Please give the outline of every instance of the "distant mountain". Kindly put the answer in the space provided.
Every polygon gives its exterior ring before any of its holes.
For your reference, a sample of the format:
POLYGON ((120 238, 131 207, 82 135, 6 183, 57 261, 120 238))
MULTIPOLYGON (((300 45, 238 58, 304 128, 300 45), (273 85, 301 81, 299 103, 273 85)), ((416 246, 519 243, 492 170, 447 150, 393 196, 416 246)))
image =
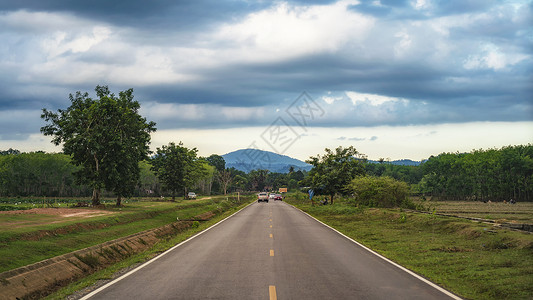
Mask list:
MULTIPOLYGON (((396 165, 417 166, 421 164, 421 162, 419 161, 415 161, 407 159, 400 159, 402 160, 386 161, 382 163, 396 165)), ((370 160, 367 162, 372 163, 381 163, 378 161, 370 160)))
POLYGON ((250 172, 251 170, 262 169, 267 169, 272 172, 281 173, 287 173, 292 165, 295 171, 300 170, 310 170, 312 166, 300 160, 292 158, 288 156, 277 154, 272 152, 254 149, 242 149, 239 150, 222 155, 222 156, 226 162, 226 167, 229 168, 233 167, 244 172, 250 172))
MULTIPOLYGON (((291 166, 296 170, 309 171, 312 167, 312 166, 300 160, 292 158, 288 156, 277 154, 272 152, 254 149, 242 149, 222 155, 226 163, 226 168, 234 167, 234 168, 248 173, 252 170, 262 169, 266 169, 272 172, 281 173, 288 173, 291 166)), ((422 162, 405 159, 401 160, 387 161, 383 163, 397 165, 418 166, 422 162)), ((369 160, 368 163, 380 163, 377 161, 369 160)))

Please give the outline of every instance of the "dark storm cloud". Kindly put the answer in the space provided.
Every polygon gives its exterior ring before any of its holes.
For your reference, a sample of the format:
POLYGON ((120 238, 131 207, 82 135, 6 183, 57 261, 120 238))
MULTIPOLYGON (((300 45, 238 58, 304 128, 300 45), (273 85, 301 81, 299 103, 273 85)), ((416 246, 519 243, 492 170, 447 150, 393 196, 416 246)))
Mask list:
POLYGON ((121 1, 96 0, 92 1, 48 0, 22 0, 18 1, 1 1, 0 10, 7 11, 21 10, 72 13, 77 16, 122 26, 134 27, 146 30, 169 31, 177 30, 179 31, 198 30, 207 25, 214 22, 221 22, 264 7, 266 4, 243 1, 226 1, 210 0, 199 1, 191 0, 187 1, 159 0, 147 1, 143 0, 121 1))

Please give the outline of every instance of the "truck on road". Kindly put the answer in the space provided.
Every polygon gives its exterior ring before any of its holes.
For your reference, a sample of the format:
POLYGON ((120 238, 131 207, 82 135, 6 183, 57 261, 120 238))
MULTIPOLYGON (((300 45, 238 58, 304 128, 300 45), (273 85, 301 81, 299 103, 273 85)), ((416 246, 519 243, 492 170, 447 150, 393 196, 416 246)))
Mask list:
POLYGON ((264 192, 262 192, 258 194, 258 202, 263 202, 261 201, 268 202, 269 200, 268 193, 264 192))

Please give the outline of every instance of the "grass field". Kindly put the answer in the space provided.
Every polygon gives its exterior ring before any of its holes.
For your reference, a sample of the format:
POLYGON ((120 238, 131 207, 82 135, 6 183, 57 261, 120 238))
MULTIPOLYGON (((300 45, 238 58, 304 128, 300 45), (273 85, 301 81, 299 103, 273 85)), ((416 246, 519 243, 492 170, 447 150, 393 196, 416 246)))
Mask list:
MULTIPOLYGON (((20 211, 6 211, 0 212, 0 226, 2 230, 0 234, 0 272, 23 266, 56 256, 95 245, 145 230, 158 227, 180 220, 188 219, 208 211, 225 210, 233 206, 232 199, 228 200, 224 197, 214 197, 214 198, 175 202, 143 201, 130 201, 122 207, 118 208, 111 205, 103 209, 83 208, 42 208, 20 211)), ((25 206, 33 206, 30 202, 25 206)))
MULTIPOLYGON (((488 224, 457 218, 403 211, 398 209, 361 208, 350 206, 340 201, 333 205, 323 206, 311 206, 307 200, 288 197, 287 202, 293 204, 354 239, 383 255, 463 297, 470 299, 533 299, 533 234, 494 228, 488 224)), ((449 212, 453 209, 463 211, 468 209, 470 213, 476 214, 474 206, 469 206, 461 210, 461 203, 439 203, 436 209, 449 212)), ((520 211, 515 215, 508 213, 506 206, 501 206, 504 213, 500 214, 496 206, 492 206, 494 216, 506 215, 508 220, 525 220, 520 211)))

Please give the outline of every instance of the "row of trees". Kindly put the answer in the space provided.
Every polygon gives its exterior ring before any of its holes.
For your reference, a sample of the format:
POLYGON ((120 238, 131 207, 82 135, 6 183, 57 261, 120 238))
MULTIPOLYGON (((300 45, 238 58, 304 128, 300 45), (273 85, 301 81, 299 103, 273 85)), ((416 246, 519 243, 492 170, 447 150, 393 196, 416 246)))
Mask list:
MULTIPOLYGON (((334 150, 326 150, 326 154, 311 158, 309 162, 317 166, 309 172, 296 171, 292 169, 287 173, 272 173, 267 170, 254 170, 248 173, 231 168, 227 170, 223 157, 214 154, 206 158, 196 157, 197 149, 189 149, 181 144, 171 143, 158 149, 150 159, 139 162, 140 177, 132 192, 133 196, 185 195, 189 189, 205 194, 224 193, 231 191, 247 191, 276 190, 281 187, 286 187, 292 190, 302 187, 311 187, 319 194, 329 195, 332 201, 337 194, 358 198, 366 192, 359 187, 372 185, 377 186, 389 183, 385 180, 369 183, 364 181, 374 177, 390 178, 409 183, 412 191, 442 199, 461 200, 508 200, 513 199, 523 201, 531 200, 532 178, 531 146, 513 146, 483 151, 477 150, 470 153, 445 153, 431 158, 420 166, 400 166, 383 163, 368 163, 352 148, 338 148, 334 150), (352 183, 356 177, 359 183, 352 183), (417 183, 416 178, 421 178, 417 183)), ((41 152, 24 153, 12 149, 0 152, 0 195, 7 196, 86 196, 92 191, 87 185, 78 183, 75 175, 80 168, 72 164, 71 156, 64 154, 49 154, 41 152)))
MULTIPOLYGON (((291 169, 288 174, 270 172, 266 170, 257 170, 247 173, 234 168, 226 169, 223 157, 215 154, 205 158, 197 156, 197 149, 190 149, 181 144, 170 143, 157 149, 155 153, 148 159, 139 162, 139 179, 131 192, 131 196, 169 196, 173 197, 186 195, 188 191, 195 191, 204 194, 225 194, 229 192, 242 191, 276 190, 281 187, 287 187, 291 189, 297 189, 307 173, 291 169)), ((72 163, 71 156, 63 153, 47 153, 41 152, 21 153, 15 149, 15 152, 0 154, 0 196, 32 196, 67 197, 90 196, 93 190, 86 184, 78 184, 76 175, 80 168, 72 163)), ((111 195, 114 191, 104 189, 101 194, 111 195)))
POLYGON ((7 196, 30 196, 34 195, 43 196, 57 196, 61 197, 68 196, 85 196, 91 190, 84 185, 77 184, 74 174, 80 169, 72 164, 70 156, 63 154, 47 154, 42 152, 28 153, 21 153, 17 151, 0 155, 0 195, 7 196))
POLYGON ((486 201, 490 200, 495 201, 510 200, 531 201, 533 197, 533 145, 526 145, 508 146, 500 149, 476 150, 469 153, 443 153, 437 156, 430 157, 421 167, 424 175, 419 184, 419 188, 422 193, 432 195, 442 199, 458 200, 467 199, 486 201))
POLYGON ((379 177, 390 177, 407 183, 413 185, 418 184, 424 175, 424 170, 419 166, 401 165, 397 165, 386 162, 384 159, 380 159, 377 163, 369 163, 365 164, 365 170, 368 175, 379 177))

